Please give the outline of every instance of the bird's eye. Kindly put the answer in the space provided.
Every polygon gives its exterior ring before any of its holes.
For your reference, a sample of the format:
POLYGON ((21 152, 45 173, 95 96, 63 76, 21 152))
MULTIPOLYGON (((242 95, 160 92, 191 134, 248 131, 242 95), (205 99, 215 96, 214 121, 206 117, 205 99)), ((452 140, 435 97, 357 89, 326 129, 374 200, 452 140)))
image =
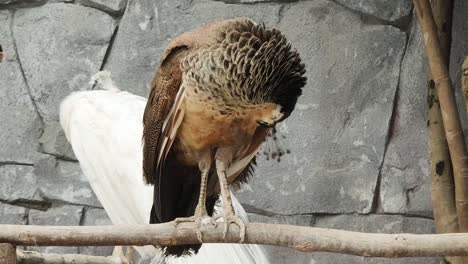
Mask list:
POLYGON ((262 127, 269 128, 271 125, 266 122, 261 120, 257 120, 256 122, 262 127))

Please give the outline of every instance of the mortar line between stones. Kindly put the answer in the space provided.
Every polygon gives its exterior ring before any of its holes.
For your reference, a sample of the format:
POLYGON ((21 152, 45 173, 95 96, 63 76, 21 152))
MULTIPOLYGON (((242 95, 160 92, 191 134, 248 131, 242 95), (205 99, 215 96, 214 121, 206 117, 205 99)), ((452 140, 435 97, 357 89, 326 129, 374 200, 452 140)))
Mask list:
POLYGON ((266 210, 259 208, 249 204, 242 203, 242 205, 248 214, 249 213, 269 217, 283 217, 306 216, 312 216, 317 218, 320 217, 326 217, 341 216, 345 215, 350 216, 354 215, 357 216, 363 216, 363 217, 371 215, 389 215, 400 216, 410 218, 415 218, 433 220, 433 217, 422 215, 415 214, 399 213, 379 213, 367 214, 351 212, 329 213, 303 213, 285 214, 281 214, 266 210))
MULTIPOLYGON (((99 71, 102 71, 104 68, 107 62, 109 57, 112 50, 113 45, 119 29, 119 24, 117 24, 114 29, 110 39, 101 64, 99 71)), ((97 83, 94 83, 92 86, 91 90, 95 90, 97 83)))
MULTIPOLYGON (((406 33, 405 46, 401 58, 399 66, 399 72, 396 89, 395 90, 394 98, 392 108, 392 112, 388 124, 387 136, 386 136, 383 154, 381 163, 379 167, 379 171, 375 188, 374 195, 371 207, 369 213, 377 213, 379 207, 380 193, 381 189, 382 171, 384 163, 386 158, 388 147, 393 136, 393 132, 392 129, 395 124, 394 124, 397 113, 397 108, 398 104, 400 87, 402 71, 403 62, 406 56, 407 51, 410 40, 411 31, 409 29, 406 33)), ((413 11, 409 12, 412 18, 413 11)))
POLYGON ((57 160, 69 162, 73 162, 77 163, 80 162, 76 159, 71 158, 64 155, 61 155, 56 153, 52 153, 41 151, 42 154, 48 155, 53 157, 57 159, 57 160))
POLYGON ((87 206, 83 206, 83 208, 82 208, 80 217, 79 222, 79 226, 83 226, 85 221, 85 219, 86 215, 85 217, 88 208, 87 206))
POLYGON ((10 165, 25 166, 34 166, 34 164, 32 163, 26 163, 14 161, 0 161, 0 166, 10 165))
MULTIPOLYGON (((412 17, 412 12, 407 16, 400 18, 395 21, 391 21, 380 18, 374 15, 357 10, 343 4, 335 0, 328 0, 328 1, 338 5, 348 10, 365 18, 371 18, 376 21, 380 23, 381 25, 385 25, 394 27, 402 31, 404 31, 405 27, 405 25, 401 25, 398 21, 405 20, 405 18, 409 17, 410 18, 412 17)), ((411 22, 411 18, 407 24, 407 25, 411 22)))
POLYGON ((0 203, 2 203, 10 205, 24 208, 28 209, 32 209, 42 211, 47 211, 51 206, 51 204, 46 201, 36 200, 32 200, 21 198, 16 199, 12 200, 2 199, 0 197, 0 203))
POLYGON ((276 22, 278 24, 282 21, 284 14, 285 5, 284 4, 280 4, 280 6, 278 10, 278 18, 276 22))
POLYGON ((104 209, 104 208, 99 206, 88 204, 76 203, 63 200, 54 198, 50 198, 45 195, 46 194, 41 194, 41 198, 42 198, 48 202, 49 202, 54 206, 72 205, 73 206, 83 206, 88 208, 99 209, 104 209))
POLYGON ((19 52, 18 51, 16 40, 14 33, 13 27, 15 16, 15 10, 14 10, 10 13, 12 17, 9 25, 10 35, 12 39, 13 48, 16 54, 17 59, 20 69, 23 81, 24 81, 27 91, 35 111, 39 118, 42 126, 42 131, 44 128, 44 120, 40 113, 37 105, 34 99, 33 98, 31 88, 26 77, 23 66, 21 61, 19 52))
POLYGON ((102 71, 104 69, 105 65, 106 64, 112 50, 115 39, 117 35, 119 29, 119 25, 117 24, 114 29, 110 39, 109 42, 108 46, 104 55, 103 60, 100 67, 100 71, 102 71))
MULTIPOLYGON (((246 2, 241 2, 241 0, 234 1, 232 2, 228 0, 213 0, 216 2, 221 2, 225 4, 234 5, 252 5, 273 4, 291 3, 295 3, 301 1, 315 1, 313 0, 288 0, 290 1, 282 0, 266 0, 262 1, 246 2)), ((190 4, 193 4, 194 0, 190 0, 190 4)))
POLYGON ((72 2, 63 2, 63 4, 68 5, 76 5, 81 6, 99 11, 104 13, 110 16, 115 19, 118 19, 123 16, 123 14, 125 10, 125 8, 121 11, 120 12, 116 12, 108 8, 105 7, 107 6, 100 6, 99 4, 93 5, 91 4, 87 5, 80 1, 74 1, 72 2))

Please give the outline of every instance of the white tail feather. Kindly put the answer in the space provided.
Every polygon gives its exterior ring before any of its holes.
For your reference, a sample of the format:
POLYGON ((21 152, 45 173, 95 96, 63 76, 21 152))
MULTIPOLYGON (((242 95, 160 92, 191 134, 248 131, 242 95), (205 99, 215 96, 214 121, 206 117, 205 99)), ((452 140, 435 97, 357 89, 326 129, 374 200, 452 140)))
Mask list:
MULTIPOLYGON (((153 187, 144 184, 142 169, 142 148, 141 141, 143 128, 142 121, 143 114, 146 103, 145 99, 127 92, 121 92, 113 83, 108 72, 100 72, 91 79, 101 85, 107 90, 101 90, 74 92, 62 101, 60 108, 60 121, 67 138, 71 144, 82 169, 97 196, 114 224, 144 224, 148 223, 153 197, 153 187)), ((186 257, 165 259, 165 263, 172 264, 201 264, 228 263, 232 264, 269 263, 261 246, 255 245, 223 244, 204 244, 197 255, 186 257)), ((135 247, 140 254, 153 258, 152 264, 163 263, 160 250, 150 246, 144 247, 135 247)), ((248 221, 246 212, 233 195, 233 204, 237 213, 244 221, 248 221)), ((221 207, 217 206, 216 211, 222 211, 221 207)))

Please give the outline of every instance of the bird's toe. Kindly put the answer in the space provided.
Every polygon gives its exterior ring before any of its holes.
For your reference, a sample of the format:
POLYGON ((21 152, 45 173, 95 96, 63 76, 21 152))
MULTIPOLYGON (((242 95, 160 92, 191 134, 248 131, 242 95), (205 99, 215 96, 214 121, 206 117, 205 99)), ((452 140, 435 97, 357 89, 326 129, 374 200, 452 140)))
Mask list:
POLYGON ((223 217, 224 226, 223 231, 223 239, 226 239, 227 234, 229 230, 229 226, 232 224, 234 224, 238 226, 240 234, 239 233, 240 239, 239 243, 243 243, 245 239, 245 228, 246 230, 245 224, 241 218, 236 215, 234 215, 228 214, 223 217))

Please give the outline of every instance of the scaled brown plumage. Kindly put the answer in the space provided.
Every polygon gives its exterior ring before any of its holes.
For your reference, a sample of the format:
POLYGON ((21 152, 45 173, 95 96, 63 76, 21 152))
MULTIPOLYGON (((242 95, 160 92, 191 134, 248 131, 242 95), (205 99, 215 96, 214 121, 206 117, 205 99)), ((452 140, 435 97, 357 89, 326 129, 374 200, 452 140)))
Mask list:
MULTIPOLYGON (((144 115, 144 176, 146 181, 155 186, 153 207, 150 223, 159 223, 173 221, 195 221, 200 227, 202 218, 212 215, 214 204, 220 192, 223 199, 225 232, 232 222, 240 227, 242 241, 244 228, 243 222, 234 214, 228 184, 242 181, 251 172, 257 151, 269 131, 278 123, 290 115, 306 81, 304 67, 297 52, 291 48, 285 37, 278 31, 244 18, 239 18, 211 23, 181 35, 172 41, 162 56, 160 67, 155 77, 144 115)), ((166 254, 178 255, 199 249, 200 245, 167 247, 166 254)), ((202 233, 197 229, 198 238, 202 243, 202 233)))

